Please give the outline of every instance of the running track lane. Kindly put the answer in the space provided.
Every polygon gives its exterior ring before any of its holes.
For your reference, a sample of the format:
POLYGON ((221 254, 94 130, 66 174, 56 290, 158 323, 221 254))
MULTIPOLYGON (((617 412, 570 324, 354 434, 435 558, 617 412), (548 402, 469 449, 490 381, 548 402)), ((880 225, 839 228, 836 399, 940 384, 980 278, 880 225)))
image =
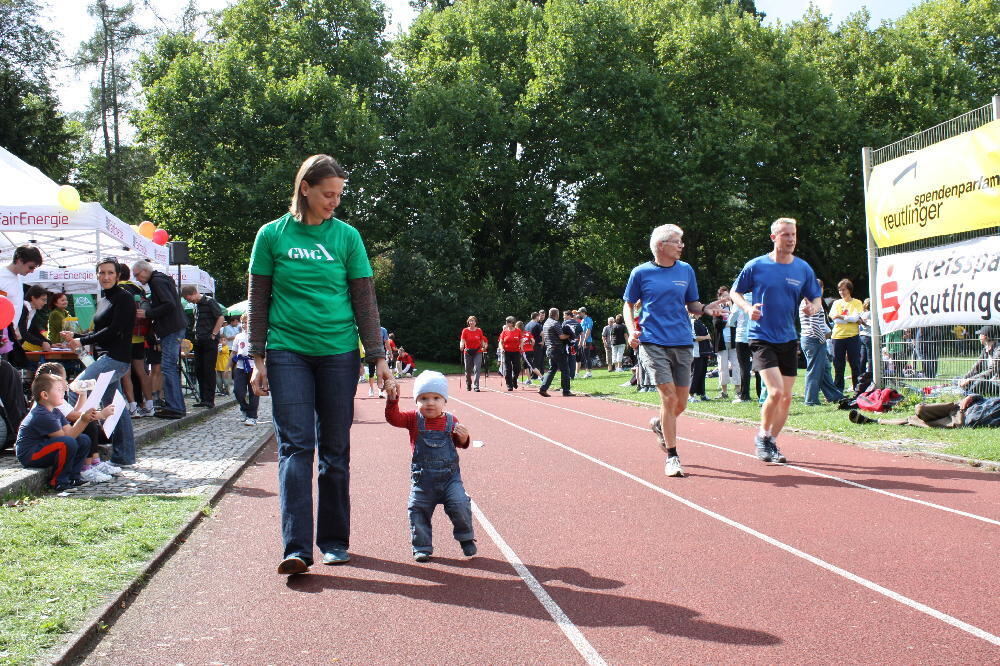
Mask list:
MULTIPOLYGON (((544 400, 532 393, 454 392, 451 407, 487 446, 463 453, 463 474, 476 504, 599 656, 611 663, 698 662, 850 661, 987 663, 999 659, 994 645, 791 554, 555 444, 563 443, 741 524, 995 634, 997 588, 984 573, 996 563, 996 526, 710 447, 681 442, 681 454, 691 479, 665 479, 661 455, 645 425, 651 410, 582 398, 544 400), (566 406, 607 420, 563 411, 566 406)), ((405 506, 408 449, 404 433, 382 423, 382 401, 362 399, 354 432, 354 562, 346 567, 321 568, 288 583, 271 573, 279 553, 273 453, 249 471, 208 521, 154 579, 93 655, 93 662, 261 663, 378 662, 578 662, 584 660, 478 524, 480 557, 465 562, 459 555, 442 511, 435 516, 435 562, 418 566, 409 560, 405 506)), ((997 511, 995 476, 807 439, 781 439, 792 460, 855 481, 986 516, 997 511)), ((682 418, 681 435, 746 452, 749 429, 682 418)))

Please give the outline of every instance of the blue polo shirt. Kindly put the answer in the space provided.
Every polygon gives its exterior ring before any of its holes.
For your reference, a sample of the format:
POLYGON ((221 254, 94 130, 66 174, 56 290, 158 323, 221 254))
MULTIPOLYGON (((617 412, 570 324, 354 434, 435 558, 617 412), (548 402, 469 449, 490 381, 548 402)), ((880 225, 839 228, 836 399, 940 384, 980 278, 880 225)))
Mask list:
POLYGON ((651 261, 639 265, 632 270, 623 295, 623 301, 630 303, 642 302, 642 308, 639 324, 642 330, 639 341, 665 346, 692 347, 691 325, 686 304, 699 300, 695 275, 692 266, 679 260, 669 267, 660 266, 651 261))
POLYGON ((760 303, 762 315, 760 320, 749 322, 748 338, 776 344, 786 343, 797 339, 798 335, 795 326, 800 301, 804 298, 811 300, 822 295, 813 270, 808 263, 796 256, 789 264, 776 263, 768 254, 748 261, 734 283, 732 290, 741 294, 753 293, 751 304, 760 303))

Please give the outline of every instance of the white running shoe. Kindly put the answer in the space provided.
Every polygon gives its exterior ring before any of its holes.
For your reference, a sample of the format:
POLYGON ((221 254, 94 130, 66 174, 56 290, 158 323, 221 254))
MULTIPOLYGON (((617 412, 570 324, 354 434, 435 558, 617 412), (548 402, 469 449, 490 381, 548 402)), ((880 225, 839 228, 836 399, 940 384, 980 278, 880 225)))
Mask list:
POLYGON ((91 467, 81 471, 80 476, 84 481, 95 483, 110 481, 113 477, 107 474, 102 473, 95 467, 91 467))
POLYGON ((672 477, 684 477, 684 472, 681 466, 678 456, 672 456, 667 459, 664 470, 665 475, 672 477))
POLYGON ((248 417, 244 421, 244 425, 247 426, 256 426, 257 424, 257 419, 248 417))
POLYGON ((102 473, 114 477, 120 475, 123 470, 119 467, 114 465, 108 461, 103 461, 92 468, 97 470, 102 473))
POLYGON ((589 371, 583 375, 583 378, 592 378, 592 373, 589 371))
POLYGON ((375 396, 374 389, 370 387, 368 393, 368 397, 373 397, 375 396))

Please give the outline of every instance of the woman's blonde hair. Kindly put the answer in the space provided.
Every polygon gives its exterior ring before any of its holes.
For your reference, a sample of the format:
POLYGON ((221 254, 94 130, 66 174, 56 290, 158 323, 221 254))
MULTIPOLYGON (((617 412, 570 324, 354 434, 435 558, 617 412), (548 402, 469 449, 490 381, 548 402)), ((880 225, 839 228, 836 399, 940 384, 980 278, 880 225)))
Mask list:
POLYGON ((311 186, 315 186, 325 179, 330 177, 347 179, 347 172, 333 157, 323 154, 318 154, 310 157, 304 161, 300 167, 296 176, 289 211, 297 220, 302 220, 304 212, 307 208, 307 197, 301 193, 301 184, 303 180, 311 186))

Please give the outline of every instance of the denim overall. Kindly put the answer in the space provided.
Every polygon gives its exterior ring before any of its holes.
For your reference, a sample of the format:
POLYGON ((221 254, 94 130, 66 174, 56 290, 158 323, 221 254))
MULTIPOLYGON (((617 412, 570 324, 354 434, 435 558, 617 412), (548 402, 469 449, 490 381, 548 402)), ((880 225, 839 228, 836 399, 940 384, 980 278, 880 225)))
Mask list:
POLYGON ((465 491, 460 472, 458 455, 452 439, 454 417, 447 413, 445 431, 430 431, 425 429, 426 423, 424 417, 418 411, 417 416, 418 435, 416 439, 411 465, 411 490, 408 504, 413 552, 433 553, 431 519, 437 505, 441 503, 454 526, 454 538, 459 541, 472 540, 474 536, 472 524, 471 501, 465 491))

